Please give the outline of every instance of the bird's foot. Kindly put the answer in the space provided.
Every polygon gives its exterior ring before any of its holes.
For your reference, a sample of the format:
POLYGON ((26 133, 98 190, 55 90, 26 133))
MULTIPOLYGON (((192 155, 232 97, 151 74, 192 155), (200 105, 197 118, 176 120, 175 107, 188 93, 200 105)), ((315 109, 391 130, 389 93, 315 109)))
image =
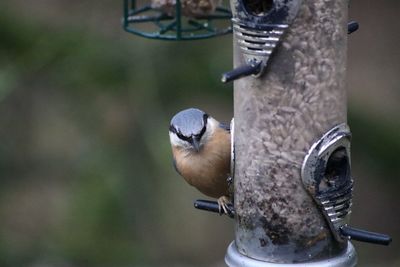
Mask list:
POLYGON ((218 202, 219 210, 219 214, 222 215, 224 213, 230 216, 231 212, 229 205, 232 205, 230 200, 229 197, 225 196, 221 196, 217 201, 218 202))

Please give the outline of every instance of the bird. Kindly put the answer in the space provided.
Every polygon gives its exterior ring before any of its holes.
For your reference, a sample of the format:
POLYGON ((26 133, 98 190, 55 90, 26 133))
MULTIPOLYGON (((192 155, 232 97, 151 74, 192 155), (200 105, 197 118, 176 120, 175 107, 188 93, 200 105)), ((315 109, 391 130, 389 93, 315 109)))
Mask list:
MULTIPOLYGON (((222 0, 180 0, 181 7, 181 11, 184 16, 191 18, 199 18, 207 16, 215 12, 216 8, 221 4, 222 0)), ((151 0, 151 6, 152 8, 161 10, 164 13, 170 16, 174 16, 176 9, 176 0, 151 0)))
POLYGON ((231 190, 230 175, 231 153, 231 141, 229 125, 221 123, 200 109, 194 108, 188 108, 177 113, 171 120, 169 130, 170 143, 172 148, 173 162, 175 169, 188 183, 196 188, 202 193, 210 197, 217 199, 220 214, 224 213, 229 215, 229 204, 231 204, 231 190))

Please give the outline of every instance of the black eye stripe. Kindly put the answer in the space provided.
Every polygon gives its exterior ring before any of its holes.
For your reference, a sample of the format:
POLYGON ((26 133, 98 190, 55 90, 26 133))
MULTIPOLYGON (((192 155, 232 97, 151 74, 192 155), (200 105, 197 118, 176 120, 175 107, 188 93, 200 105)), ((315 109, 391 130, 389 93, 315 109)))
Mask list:
POLYGON ((185 141, 189 141, 190 139, 190 137, 187 137, 183 135, 179 132, 176 132, 176 135, 181 139, 185 141))
POLYGON ((209 114, 204 114, 203 117, 203 127, 201 131, 198 136, 199 137, 200 137, 205 133, 207 126, 207 121, 209 116, 207 115, 209 114))
POLYGON ((170 125, 169 130, 170 131, 174 133, 177 133, 177 131, 173 125, 170 125))
POLYGON ((206 130, 206 124, 205 124, 201 131, 198 135, 195 136, 199 137, 202 137, 206 130))
POLYGON ((170 132, 175 133, 178 137, 179 138, 185 141, 189 141, 190 139, 190 138, 183 135, 182 134, 179 130, 178 130, 172 125, 171 124, 169 128, 170 132))
POLYGON ((172 125, 170 125, 169 130, 174 133, 181 139, 187 141, 191 138, 189 138, 183 135, 172 125))
POLYGON ((208 118, 209 117, 208 114, 204 114, 203 116, 203 120, 204 126, 206 126, 208 118))

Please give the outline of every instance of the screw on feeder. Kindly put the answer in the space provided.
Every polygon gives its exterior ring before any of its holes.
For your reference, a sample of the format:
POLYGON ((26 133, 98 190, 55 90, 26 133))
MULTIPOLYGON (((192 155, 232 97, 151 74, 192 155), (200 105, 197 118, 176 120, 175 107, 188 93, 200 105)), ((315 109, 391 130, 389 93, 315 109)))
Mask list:
POLYGON ((358 22, 354 21, 350 21, 348 24, 348 34, 350 34, 358 30, 359 29, 359 25, 358 22))

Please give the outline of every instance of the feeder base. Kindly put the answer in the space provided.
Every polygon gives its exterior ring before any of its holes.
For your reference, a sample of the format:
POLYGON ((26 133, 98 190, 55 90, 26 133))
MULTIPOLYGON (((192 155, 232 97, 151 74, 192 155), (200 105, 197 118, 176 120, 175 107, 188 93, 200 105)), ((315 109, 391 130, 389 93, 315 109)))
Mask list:
POLYGON ((241 266, 252 267, 318 267, 351 267, 356 266, 357 261, 357 257, 355 249, 351 242, 348 242, 347 250, 342 254, 332 258, 318 261, 313 261, 309 262, 288 264, 282 263, 272 263, 253 259, 246 256, 240 253, 237 249, 234 240, 229 246, 225 258, 225 263, 230 267, 237 267, 241 266))

